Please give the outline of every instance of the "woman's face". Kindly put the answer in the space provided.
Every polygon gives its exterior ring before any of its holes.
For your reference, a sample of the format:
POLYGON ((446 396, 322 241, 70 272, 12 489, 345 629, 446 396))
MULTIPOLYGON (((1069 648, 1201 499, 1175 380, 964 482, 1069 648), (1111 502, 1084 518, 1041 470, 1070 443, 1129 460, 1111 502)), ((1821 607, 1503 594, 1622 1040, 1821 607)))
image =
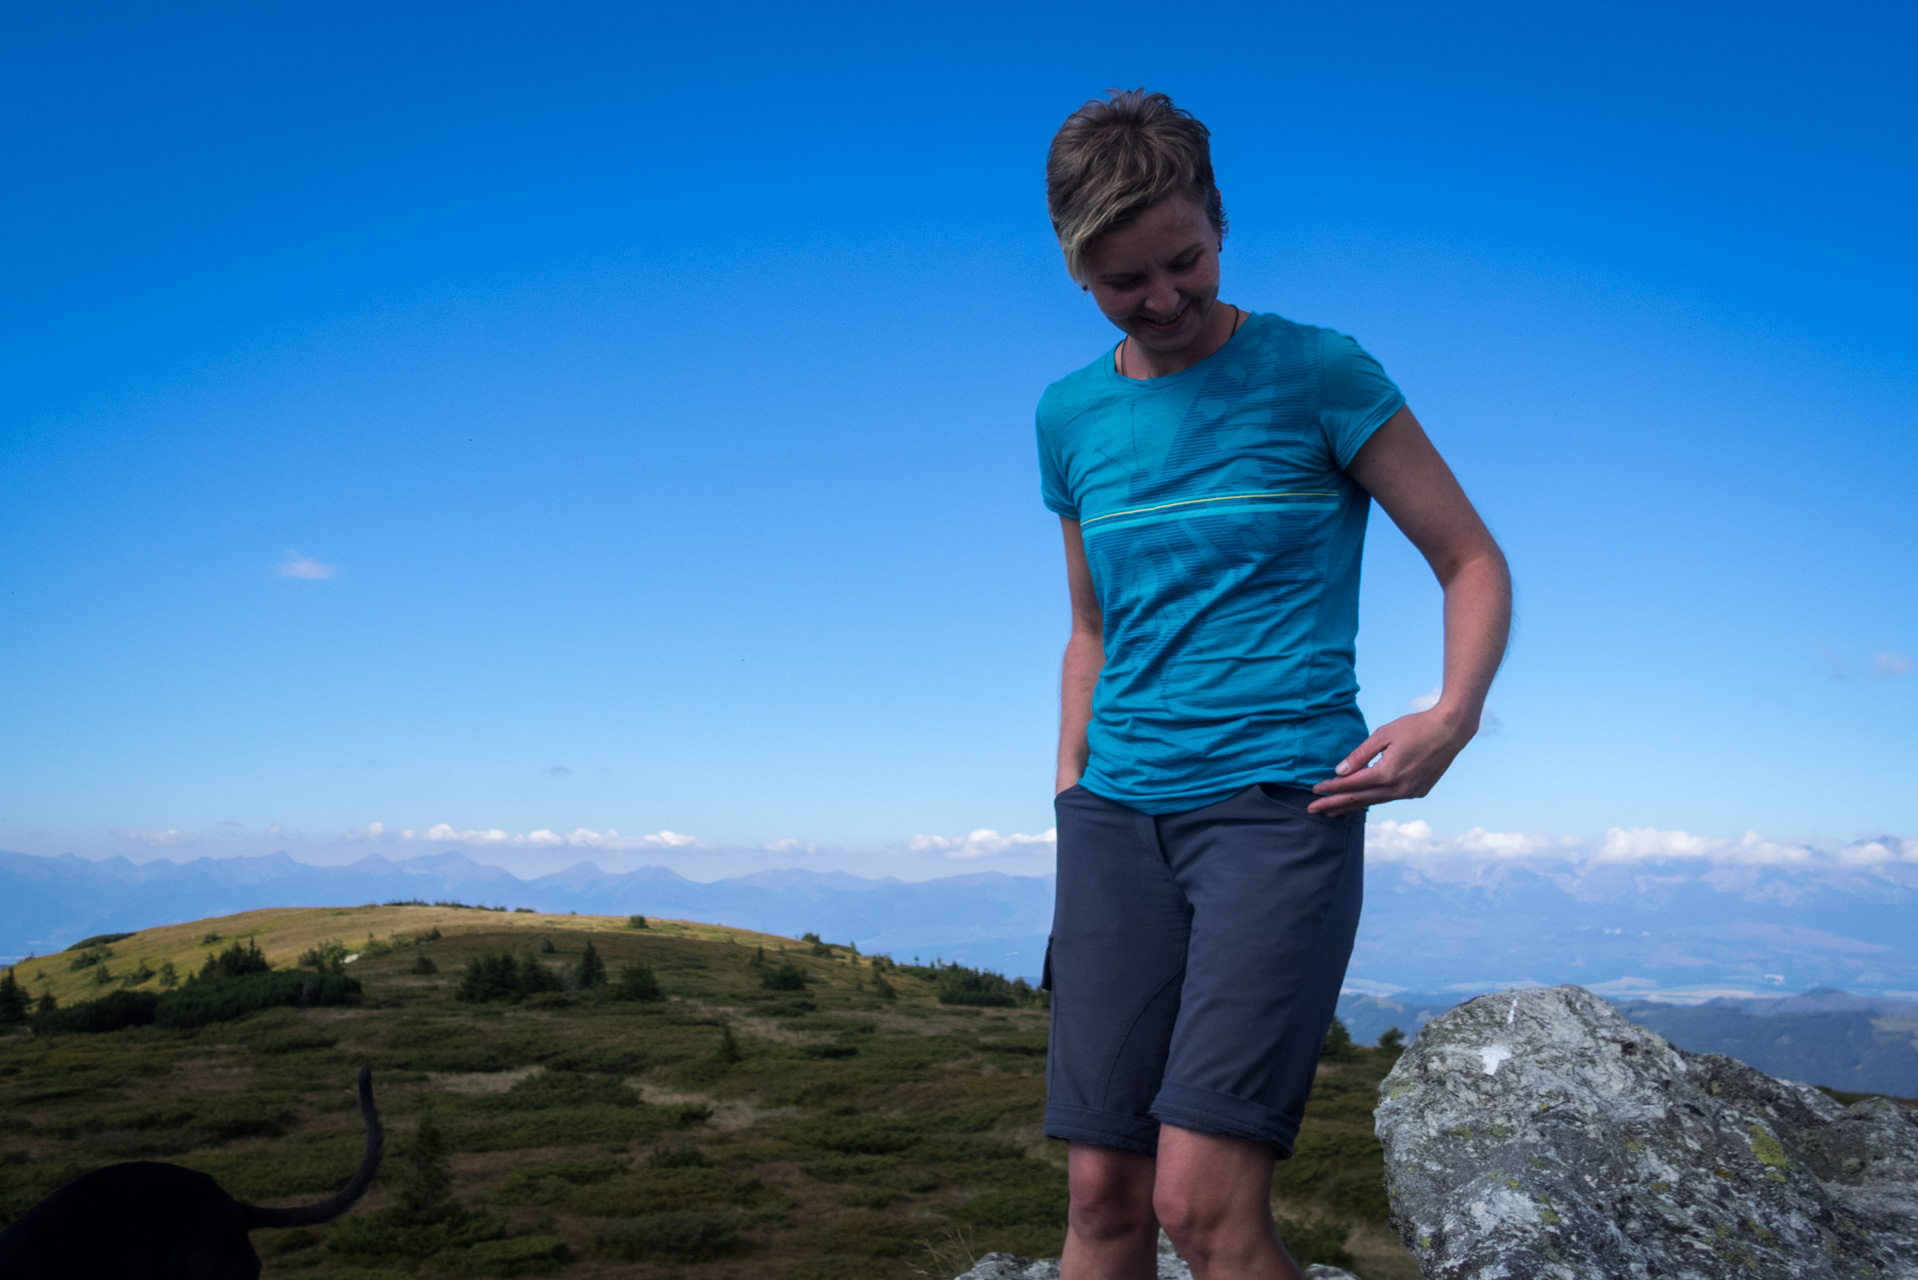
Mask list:
POLYGON ((1175 196, 1149 208, 1132 223, 1100 235, 1082 252, 1083 279, 1103 313, 1140 346, 1160 356, 1176 356, 1201 339, 1216 304, 1219 282, 1219 238, 1200 203, 1175 196))

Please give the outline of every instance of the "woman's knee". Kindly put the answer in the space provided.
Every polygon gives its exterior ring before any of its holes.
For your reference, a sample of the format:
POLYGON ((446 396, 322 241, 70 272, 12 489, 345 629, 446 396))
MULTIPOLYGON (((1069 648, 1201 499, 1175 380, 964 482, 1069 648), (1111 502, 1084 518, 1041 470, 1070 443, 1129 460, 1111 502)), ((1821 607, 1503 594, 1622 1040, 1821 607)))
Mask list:
POLYGON ((1073 1150, 1069 1162, 1069 1220, 1075 1232, 1090 1240, 1115 1239, 1144 1230, 1157 1230, 1151 1217, 1153 1198, 1153 1163, 1151 1158, 1108 1149, 1073 1150))

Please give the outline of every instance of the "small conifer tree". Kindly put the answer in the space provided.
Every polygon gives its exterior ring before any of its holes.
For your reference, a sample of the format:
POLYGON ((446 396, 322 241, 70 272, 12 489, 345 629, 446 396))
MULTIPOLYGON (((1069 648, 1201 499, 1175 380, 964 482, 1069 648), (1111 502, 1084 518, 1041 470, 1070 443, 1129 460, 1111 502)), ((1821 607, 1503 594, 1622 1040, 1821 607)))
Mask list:
POLYGON ((1403 1032, 1395 1026, 1388 1029, 1380 1035, 1378 1042, 1379 1048, 1395 1055, 1402 1053, 1405 1046, 1405 1038, 1403 1032))
POLYGON ((1347 1062, 1355 1060, 1360 1056, 1352 1040, 1348 1030, 1338 1018, 1334 1017, 1328 1028, 1322 1053, 1323 1060, 1330 1062, 1347 1062))
POLYGON ((26 1021, 28 1006, 26 994, 17 982, 13 968, 9 968, 0 980, 0 1025, 16 1025, 26 1021))
POLYGON ((615 999, 643 1003, 658 1002, 664 998, 653 970, 643 963, 622 967, 619 980, 612 993, 615 999))
POLYGON ((430 1108, 423 1113, 400 1168, 397 1191, 397 1207, 402 1218, 417 1222, 438 1221, 457 1214, 458 1208, 451 1195, 451 1180, 445 1139, 430 1108))
POLYGON ((607 972, 605 964, 598 954, 592 942, 589 939, 573 973, 577 989, 589 990, 605 985, 607 981, 607 972))

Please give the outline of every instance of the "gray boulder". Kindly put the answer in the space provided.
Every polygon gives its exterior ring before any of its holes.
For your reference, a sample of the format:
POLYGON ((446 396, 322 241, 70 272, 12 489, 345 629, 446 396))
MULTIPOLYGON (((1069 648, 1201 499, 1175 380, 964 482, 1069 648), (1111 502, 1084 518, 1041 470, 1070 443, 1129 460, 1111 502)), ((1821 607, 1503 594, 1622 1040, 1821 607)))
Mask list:
POLYGON ((1619 1015, 1606 1001, 1574 985, 1482 996, 1429 1022, 1382 1083, 1375 1127, 1385 1150, 1392 1221, 1429 1280, 1622 1280, 1626 1278, 1810 1280, 1843 1277, 1918 1280, 1918 1114, 1879 1098, 1844 1107, 1810 1086, 1771 1079, 1726 1056, 1688 1054, 1619 1015))

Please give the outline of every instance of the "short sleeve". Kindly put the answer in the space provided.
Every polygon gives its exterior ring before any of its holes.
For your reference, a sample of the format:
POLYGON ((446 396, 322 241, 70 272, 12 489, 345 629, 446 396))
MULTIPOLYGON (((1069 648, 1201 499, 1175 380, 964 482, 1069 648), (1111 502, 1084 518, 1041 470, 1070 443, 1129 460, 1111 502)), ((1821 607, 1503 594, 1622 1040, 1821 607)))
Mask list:
POLYGON ((1321 330, 1321 370, 1319 420, 1327 444, 1341 469, 1348 467, 1364 443, 1406 403, 1403 396, 1377 361, 1351 337, 1329 330, 1321 330))
POLYGON ((1067 519, 1079 520, 1079 508, 1069 490, 1064 466, 1057 454, 1056 443, 1047 429, 1045 407, 1043 400, 1036 416, 1036 431, 1043 503, 1049 510, 1067 519))

